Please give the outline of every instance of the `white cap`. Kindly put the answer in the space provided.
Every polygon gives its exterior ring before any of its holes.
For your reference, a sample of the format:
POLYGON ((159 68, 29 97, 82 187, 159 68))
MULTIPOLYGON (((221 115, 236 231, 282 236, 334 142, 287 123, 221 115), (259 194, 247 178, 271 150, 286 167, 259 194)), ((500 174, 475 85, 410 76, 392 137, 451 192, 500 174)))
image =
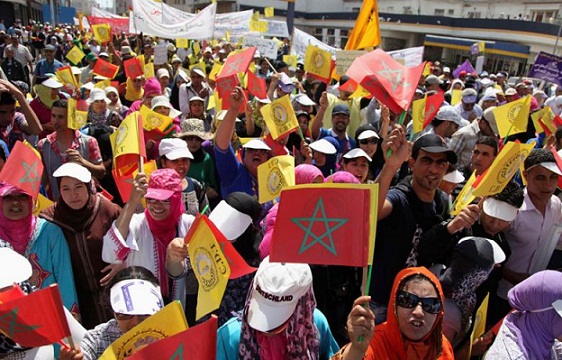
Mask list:
POLYGON ((81 75, 82 71, 81 69, 75 66, 72 66, 71 69, 73 75, 81 75))
POLYGON ((235 240, 246 231, 248 227, 252 222, 252 218, 248 215, 241 212, 229 205, 226 201, 222 200, 213 210, 209 216, 209 218, 214 224, 224 235, 229 241, 235 240))
POLYGON ((161 310, 164 304, 161 293, 160 288, 148 281, 139 279, 128 279, 117 283, 110 289, 110 300, 112 309, 116 313, 128 315, 152 315, 161 310))
POLYGON ((372 160, 365 151, 359 148, 355 148, 350 150, 343 155, 343 158, 349 159, 353 159, 361 157, 365 157, 370 163, 372 160))
POLYGON ((100 75, 95 75, 93 79, 95 80, 99 80, 102 81, 110 78, 100 75))
POLYGON ((501 220, 510 222, 514 220, 518 212, 518 208, 506 202, 490 197, 489 197, 484 200, 483 205, 483 210, 485 214, 492 217, 497 218, 501 220))
POLYGON ((509 88, 503 93, 507 96, 512 96, 517 95, 517 91, 513 88, 509 88))
POLYGON ((450 121, 460 126, 462 121, 461 116, 458 110, 456 110, 454 106, 444 105, 446 106, 441 106, 438 112, 435 116, 436 119, 444 121, 450 121))
POLYGON ((288 320, 294 312, 300 298, 306 294, 311 288, 312 284, 312 274, 310 268, 307 264, 285 263, 271 263, 268 256, 261 263, 255 275, 252 290, 247 316, 248 325, 254 329, 263 332, 267 332, 280 326, 288 320))
POLYGON ((305 94, 299 94, 295 96, 294 101, 295 101, 304 106, 313 106, 317 104, 305 94))
POLYGON ((259 139, 252 139, 246 143, 242 146, 243 148, 261 150, 266 150, 270 151, 271 149, 263 140, 259 139))
POLYGON ((177 138, 166 138, 162 139, 158 147, 160 156, 166 156, 167 159, 171 160, 175 160, 181 158, 186 158, 193 159, 193 156, 189 150, 187 144, 184 140, 177 138))
POLYGON ((366 130, 362 132, 361 132, 358 137, 358 138, 356 139, 361 140, 372 138, 376 138, 378 139, 380 138, 378 134, 375 131, 371 130, 366 130))
POLYGON ((271 103, 271 101, 268 97, 261 99, 257 97, 254 98, 259 102, 263 104, 267 104, 271 103))
POLYGON ((203 70, 198 67, 194 67, 194 68, 190 70, 192 71, 199 75, 203 77, 206 77, 205 72, 204 74, 203 70))
POLYGON ((561 174, 562 176, 562 172, 558 166, 556 162, 543 162, 538 164, 537 164, 530 167, 529 169, 535 166, 541 166, 554 173, 560 176, 561 174))
POLYGON ((105 56, 105 57, 109 57, 109 54, 106 52, 101 52, 97 55, 100 57, 105 56))
POLYGON ((461 238, 457 244, 459 244, 466 240, 479 241, 486 241, 492 246, 493 252, 494 263, 499 264, 503 262, 506 258, 506 256, 504 252, 501 248, 495 241, 485 238, 469 236, 467 237, 461 238))
POLYGON ((200 101, 204 103, 205 101, 204 99, 198 96, 194 96, 190 98, 189 101, 189 102, 196 101, 200 101))
POLYGON ((116 93, 114 94, 119 95, 118 91, 115 87, 111 86, 107 86, 104 90, 104 91, 106 95, 106 96, 110 93, 116 93))
POLYGON ((95 84, 91 81, 81 86, 81 88, 88 90, 91 90, 95 88, 95 84))
POLYGON ((170 78, 170 75, 167 69, 162 68, 157 70, 157 78, 166 77, 170 78))
POLYGON ((41 83, 43 85, 50 88, 57 89, 63 87, 63 85, 57 78, 53 76, 46 80, 41 83))
POLYGON ((153 110, 157 107, 162 106, 166 107, 170 109, 169 117, 174 118, 174 119, 180 116, 181 112, 175 109, 171 104, 169 100, 166 96, 162 95, 160 95, 153 98, 151 104, 151 109, 153 110))
POLYGON ((0 248, 0 289, 10 286, 15 283, 19 283, 29 279, 32 274, 32 269, 31 265, 27 259, 9 247, 0 248))
POLYGON ((67 162, 62 165, 55 170, 53 174, 54 178, 65 177, 71 177, 80 181, 84 183, 90 183, 92 176, 90 171, 83 166, 77 163, 73 162, 67 162))
POLYGON ((464 181, 466 179, 465 178, 461 172, 457 170, 453 170, 455 171, 450 172, 443 176, 443 180, 450 183, 457 184, 458 184, 464 181))
POLYGON ((106 94, 104 90, 100 88, 94 88, 92 89, 91 89, 89 98, 85 101, 89 104, 90 104, 96 101, 103 100, 107 103, 110 103, 110 101, 106 96, 106 94))
POLYGON ((450 73, 451 71, 449 67, 444 67, 442 71, 444 72, 442 73, 450 73))
POLYGON ((336 153, 338 151, 337 150, 334 145, 325 139, 320 139, 311 143, 309 146, 312 150, 325 154, 331 155, 336 153))

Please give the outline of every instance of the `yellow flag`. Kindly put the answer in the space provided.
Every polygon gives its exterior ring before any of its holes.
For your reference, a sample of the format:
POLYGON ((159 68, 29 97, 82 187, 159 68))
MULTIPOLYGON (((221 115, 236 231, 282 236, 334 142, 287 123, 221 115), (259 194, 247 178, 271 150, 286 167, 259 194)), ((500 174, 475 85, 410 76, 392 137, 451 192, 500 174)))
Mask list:
POLYGON ((110 86, 111 86, 111 80, 109 79, 104 79, 104 80, 97 82, 94 86, 94 87, 102 89, 104 89, 110 86))
POLYGON ((250 31, 255 32, 261 32, 259 33, 267 32, 269 28, 268 23, 265 21, 261 21, 257 20, 259 21, 250 21, 250 31))
POLYGON ((473 185, 476 180, 476 171, 474 171, 467 181, 465 185, 457 197, 454 204, 454 208, 451 212, 451 215, 456 215, 464 208, 473 202, 475 198, 473 194, 474 189, 473 185))
POLYGON ((289 67, 295 68, 297 65, 298 60, 296 55, 283 55, 283 61, 288 64, 289 67))
POLYGON ((198 41, 194 41, 192 48, 193 48, 193 53, 198 56, 201 51, 201 47, 198 41))
POLYGON ((506 136, 527 131, 528 118, 530 110, 531 100, 531 96, 529 95, 516 101, 513 101, 493 109, 493 113, 496 120, 500 138, 505 138, 506 136))
MULTIPOLYGON (((474 340, 481 336, 485 333, 485 329, 487 317, 489 298, 489 293, 488 293, 476 312, 475 321, 472 333, 471 332, 470 347, 470 352, 472 352, 472 344, 474 340)), ((470 354, 469 352, 469 358, 470 354)))
POLYGON ((59 80, 61 82, 66 85, 68 85, 74 88, 78 86, 76 79, 76 78, 72 73, 72 71, 70 67, 67 66, 56 70, 55 74, 59 80))
POLYGON ((255 74, 257 70, 256 66, 254 62, 251 62, 248 68, 248 71, 250 71, 255 74))
POLYGON ((290 100, 289 95, 285 95, 264 106, 260 110, 262 115, 271 135, 274 140, 296 128, 299 126, 292 106, 290 100))
POLYGON ((428 62, 427 62, 422 73, 422 75, 427 76, 431 74, 431 69, 432 65, 428 62))
POLYGON ((230 43, 230 31, 227 30, 225 33, 225 39, 227 43, 230 43))
POLYGON ((148 79, 154 77, 155 77, 154 63, 150 62, 149 63, 144 65, 144 75, 146 79, 148 79))
POLYGON ((253 21, 258 21, 261 17, 261 15, 259 11, 257 11, 252 14, 251 19, 253 21))
POLYGON ((359 98, 367 97, 371 95, 369 91, 368 91, 360 85, 357 85, 357 89, 348 97, 352 98, 356 98, 361 97, 359 98))
POLYGON ((33 212, 33 215, 38 216, 40 212, 46 209, 55 203, 40 193, 39 193, 37 198, 33 212))
POLYGON ((257 170, 259 197, 259 202, 262 204, 275 199, 279 196, 282 189, 295 185, 295 164, 294 157, 287 155, 277 156, 258 166, 257 170))
POLYGON ((189 44, 189 40, 185 38, 177 38, 176 41, 176 47, 179 48, 188 48, 189 44))
POLYGON ((140 114, 142 118, 143 128, 148 131, 153 131, 151 130, 157 129, 163 132, 171 124, 173 120, 171 117, 163 115, 152 110, 146 106, 142 105, 140 110, 140 114))
POLYGON ((221 110, 222 110, 222 100, 219 98, 218 93, 219 92, 215 92, 214 91, 213 96, 209 97, 209 102, 207 108, 207 110, 213 109, 214 108, 216 113, 217 112, 221 110))
POLYGON ((133 167, 136 165, 140 155, 146 157, 145 145, 143 140, 144 136, 142 128, 139 129, 139 112, 133 112, 124 119, 117 130, 110 135, 110 139, 113 151, 113 159, 114 167, 122 174, 127 174, 131 172, 133 167))
POLYGON ((206 63, 203 61, 201 61, 199 62, 189 66, 189 69, 192 70, 195 68, 199 68, 200 69, 205 73, 206 73, 206 63))
POLYGON ((425 110, 427 98, 426 94, 422 99, 415 100, 412 104, 412 110, 413 132, 415 134, 420 132, 423 130, 423 126, 425 115, 425 110))
POLYGON ((140 64, 141 64, 143 67, 145 63, 145 59, 143 54, 139 55, 138 54, 137 59, 138 59, 140 64))
POLYGON ((379 17, 378 18, 377 4, 376 0, 365 0, 363 3, 354 27, 348 39, 345 50, 352 50, 361 49, 369 47, 374 47, 380 44, 379 17))
POLYGON ((225 291, 230 274, 230 269, 228 262, 221 249, 211 229, 203 217, 198 217, 193 225, 195 229, 186 235, 186 239, 189 243, 188 250, 191 266, 198 281, 199 285, 196 313, 196 320, 213 311, 219 308, 225 291))
POLYGON ((78 47, 77 46, 73 46, 65 56, 71 63, 76 64, 80 63, 80 62, 85 55, 83 51, 78 47))
POLYGON ((552 122, 555 116, 554 112, 552 110, 548 105, 542 109, 531 114, 531 117, 535 127, 537 133, 541 133, 544 132, 543 126, 541 126, 541 123, 546 126, 549 131, 554 134, 556 131, 556 126, 552 122))
POLYGON ((67 126, 69 129, 78 130, 82 128, 87 122, 88 114, 86 111, 81 111, 77 110, 77 102, 74 98, 69 98, 67 104, 67 126))
POLYGON ((182 306, 179 301, 173 301, 155 314, 149 317, 137 325, 121 336, 108 347, 99 358, 101 360, 123 360, 142 348, 154 342, 174 335, 188 329, 188 326, 182 306))
POLYGON ((473 192, 474 196, 480 197, 497 194, 503 190, 506 185, 517 171, 536 144, 533 140, 530 144, 523 144, 516 142, 509 142, 505 145, 483 177, 483 178, 473 192))
POLYGON ((461 102, 462 98, 462 90, 458 89, 455 89, 451 90, 451 105, 453 106, 461 102))
POLYGON ((317 75, 325 79, 329 79, 331 74, 331 53, 317 47, 313 45, 308 45, 305 56, 305 62, 304 66, 306 71, 312 74, 317 75))
POLYGON ((94 36, 99 43, 104 43, 108 42, 112 40, 111 35, 111 29, 110 25, 106 24, 93 24, 92 27, 94 34, 94 36))
POLYGON ((274 7, 265 7, 264 10, 264 15, 266 18, 270 18, 274 16, 274 7))

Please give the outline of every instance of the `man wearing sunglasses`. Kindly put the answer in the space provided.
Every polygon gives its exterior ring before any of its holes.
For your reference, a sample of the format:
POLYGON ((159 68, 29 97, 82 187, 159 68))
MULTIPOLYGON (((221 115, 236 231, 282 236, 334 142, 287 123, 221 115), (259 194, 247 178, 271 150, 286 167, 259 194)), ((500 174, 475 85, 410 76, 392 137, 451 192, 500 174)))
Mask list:
POLYGON ((444 140, 436 134, 426 134, 414 142, 410 156, 410 143, 406 141, 405 133, 403 127, 396 127, 383 143, 383 153, 387 155, 389 148, 392 154, 388 157, 376 181, 379 185, 378 229, 375 250, 371 286, 372 304, 378 324, 386 319, 386 309, 394 276, 403 268, 418 265, 418 243, 426 238, 437 238, 444 242, 453 242, 462 230, 470 227, 478 219, 479 211, 477 205, 470 205, 461 211, 455 218, 451 220, 446 195, 437 189, 450 164, 456 164, 457 155, 447 147, 444 140), (408 163, 413 175, 405 177, 395 188, 389 189, 392 179, 405 160, 408 163))

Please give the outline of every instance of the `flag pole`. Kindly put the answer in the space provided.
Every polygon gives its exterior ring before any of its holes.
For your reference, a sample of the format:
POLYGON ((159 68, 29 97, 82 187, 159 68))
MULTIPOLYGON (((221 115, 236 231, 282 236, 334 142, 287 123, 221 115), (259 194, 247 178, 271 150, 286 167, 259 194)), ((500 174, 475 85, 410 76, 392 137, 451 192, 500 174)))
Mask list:
MULTIPOLYGON (((403 124, 404 120, 407 113, 407 111, 405 110, 403 110, 398 120, 398 123, 401 127, 403 124)), ((390 157, 392 153, 392 151, 390 148, 387 152, 387 157, 390 157)))
POLYGON ((278 73, 274 67, 268 59, 269 58, 265 57, 264 58, 268 64, 275 74, 279 74, 278 73))

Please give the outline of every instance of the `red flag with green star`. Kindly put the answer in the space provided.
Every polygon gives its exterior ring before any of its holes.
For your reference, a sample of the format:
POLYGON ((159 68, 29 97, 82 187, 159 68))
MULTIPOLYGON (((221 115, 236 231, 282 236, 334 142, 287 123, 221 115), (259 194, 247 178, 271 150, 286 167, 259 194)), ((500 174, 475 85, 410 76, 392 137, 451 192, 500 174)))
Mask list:
POLYGON ((248 90, 251 94, 260 99, 264 99, 267 98, 267 87, 265 79, 258 78, 253 72, 249 71, 247 72, 248 80, 248 90))
POLYGON ((59 289, 57 283, 48 287, 18 298, 0 305, 0 331, 10 338, 24 347, 38 347, 55 343, 70 335, 69 327, 64 312, 59 289))
POLYGON ((242 73, 246 73, 249 66, 253 59, 254 54, 257 48, 254 47, 249 47, 239 52, 229 56, 226 60, 218 77, 225 77, 234 74, 242 73))
POLYGON ((18 141, 15 145, 0 173, 0 181, 14 186, 36 199, 38 194, 44 167, 38 152, 29 145, 18 141))
POLYGON ((208 360, 215 360, 216 356, 216 342, 218 323, 217 317, 214 314, 210 319, 202 323, 170 337, 154 342, 129 356, 127 360, 151 360, 155 359, 168 360, 185 360, 189 359, 208 360))
POLYGON ((216 88, 218 92, 220 98, 223 99, 230 96, 230 95, 237 85, 238 86, 240 82, 237 74, 232 74, 227 76, 220 76, 216 78, 216 88))
POLYGON ((363 267, 372 262, 376 221, 376 212, 378 189, 378 185, 328 184, 301 185, 289 188, 281 192, 278 213, 273 232, 270 261, 275 262, 305 263, 312 264, 355 266, 363 267))

